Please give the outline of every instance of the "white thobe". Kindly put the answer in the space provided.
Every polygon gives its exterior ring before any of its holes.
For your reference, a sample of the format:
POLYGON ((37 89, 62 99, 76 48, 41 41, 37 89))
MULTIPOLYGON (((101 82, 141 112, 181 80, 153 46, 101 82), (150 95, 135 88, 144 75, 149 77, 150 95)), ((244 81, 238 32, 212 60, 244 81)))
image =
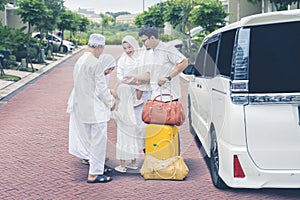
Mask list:
POLYGON ((90 165, 89 174, 103 174, 106 151, 107 135, 107 122, 110 118, 110 109, 114 103, 114 99, 108 90, 104 75, 104 70, 105 66, 102 65, 100 61, 89 52, 85 52, 75 64, 73 76, 74 76, 74 88, 70 96, 68 103, 68 110, 70 113, 70 124, 69 133, 70 137, 69 148, 70 153, 81 158, 89 159, 90 165))

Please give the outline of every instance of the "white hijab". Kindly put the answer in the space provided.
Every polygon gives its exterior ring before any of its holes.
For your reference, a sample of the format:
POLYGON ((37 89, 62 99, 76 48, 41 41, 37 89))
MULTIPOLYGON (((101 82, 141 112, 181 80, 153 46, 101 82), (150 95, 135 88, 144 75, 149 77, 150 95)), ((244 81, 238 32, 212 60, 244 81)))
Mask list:
POLYGON ((122 41, 122 44, 125 42, 131 45, 134 49, 136 51, 140 48, 138 42, 133 36, 129 35, 128 35, 124 37, 122 41))
POLYGON ((117 122, 118 126, 135 126, 136 124, 136 120, 134 112, 133 101, 132 95, 136 94, 134 92, 133 94, 131 88, 129 85, 125 84, 121 84, 118 86, 117 93, 119 99, 119 103, 117 107, 117 110, 112 112, 112 118, 114 118, 117 122))
POLYGON ((123 53, 118 61, 118 66, 122 68, 124 74, 121 75, 125 76, 129 74, 137 74, 136 69, 139 62, 138 60, 139 58, 139 52, 140 48, 137 40, 132 36, 128 35, 129 36, 125 36, 122 41, 122 45, 125 42, 132 46, 134 50, 134 52, 132 56, 128 56, 125 52, 123 53))
MULTIPOLYGON (((114 57, 110 54, 101 54, 99 58, 99 62, 100 61, 102 66, 104 67, 104 71, 112 67, 116 67, 116 61, 114 57)), ((109 80, 110 74, 109 74, 105 76, 106 82, 107 86, 109 82, 109 80)))
POLYGON ((102 66, 104 66, 104 70, 108 69, 112 67, 115 67, 116 66, 116 62, 114 57, 110 54, 101 54, 99 58, 100 61, 102 66))

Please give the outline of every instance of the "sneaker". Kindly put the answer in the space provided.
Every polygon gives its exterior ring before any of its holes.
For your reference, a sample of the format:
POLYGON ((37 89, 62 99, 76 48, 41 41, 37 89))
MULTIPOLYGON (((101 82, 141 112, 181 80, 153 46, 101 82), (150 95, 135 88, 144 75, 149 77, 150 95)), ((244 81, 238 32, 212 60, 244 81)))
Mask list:
POLYGON ((133 105, 135 107, 136 107, 144 103, 143 99, 139 99, 141 100, 136 100, 133 105))
POLYGON ((115 170, 119 172, 124 173, 127 171, 126 167, 122 167, 120 164, 119 166, 115 167, 115 170))
POLYGON ((131 164, 133 163, 126 165, 126 168, 135 170, 139 168, 138 167, 136 164, 131 164))

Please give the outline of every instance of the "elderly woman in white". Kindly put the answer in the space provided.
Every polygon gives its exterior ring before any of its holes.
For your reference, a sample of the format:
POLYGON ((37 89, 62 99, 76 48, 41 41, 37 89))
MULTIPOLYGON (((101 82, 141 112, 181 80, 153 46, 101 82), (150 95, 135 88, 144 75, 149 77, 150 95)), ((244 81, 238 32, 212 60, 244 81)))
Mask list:
POLYGON ((115 100, 107 86, 104 74, 104 67, 98 59, 102 53, 105 43, 105 37, 99 34, 92 34, 89 39, 87 50, 77 61, 75 65, 73 75, 74 83, 74 87, 69 100, 68 110, 71 114, 70 119, 70 153, 81 158, 89 159, 89 163, 90 165, 87 183, 104 183, 113 180, 109 177, 104 175, 105 171, 104 166, 106 153, 107 135, 107 122, 110 118, 111 110, 114 106, 115 100), (81 152, 76 152, 76 148, 72 148, 73 143, 82 145, 78 148, 85 150, 81 152), (72 141, 72 137, 76 137, 78 138, 72 141), (75 133, 72 134, 72 130, 76 130, 75 133))
MULTIPOLYGON (((146 71, 144 63, 144 57, 145 49, 139 47, 137 40, 132 36, 129 35, 124 37, 122 41, 122 45, 124 52, 119 59, 117 65, 118 66, 117 71, 117 77, 119 82, 122 83, 125 77, 129 76, 142 74, 146 71)), ((145 129, 145 125, 142 120, 142 110, 145 103, 151 96, 151 88, 149 84, 145 83, 146 84, 131 85, 132 89, 131 91, 133 95, 132 96, 135 103, 135 109, 134 107, 136 121, 138 127, 136 136, 138 140, 138 144, 139 150, 143 150, 144 148, 145 129), (138 96, 141 95, 141 99, 140 96, 138 96)))

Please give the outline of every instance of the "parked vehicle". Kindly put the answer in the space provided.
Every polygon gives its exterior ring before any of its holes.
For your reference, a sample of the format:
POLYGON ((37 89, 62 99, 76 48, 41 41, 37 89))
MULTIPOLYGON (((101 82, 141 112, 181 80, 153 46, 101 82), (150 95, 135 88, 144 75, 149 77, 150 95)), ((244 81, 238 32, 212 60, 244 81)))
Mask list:
POLYGON ((204 40, 199 50, 194 66, 186 72, 192 75, 189 85, 189 116, 191 133, 198 137, 210 161, 211 175, 213 184, 219 189, 227 186, 237 188, 300 188, 300 61, 299 57, 300 47, 300 10, 267 13, 246 17, 237 22, 224 27, 208 35, 204 40))
MULTIPOLYGON (((53 34, 48 33, 46 36, 46 34, 42 34, 44 35, 43 38, 44 39, 48 41, 49 39, 49 42, 58 45, 56 46, 60 46, 61 45, 61 41, 62 39, 59 37, 53 34)), ((62 48, 62 52, 65 53, 72 51, 75 49, 75 45, 71 42, 67 40, 63 40, 62 48)), ((41 37, 41 34, 38 32, 34 32, 33 34, 32 32, 32 37, 38 39, 42 38, 41 37)))

